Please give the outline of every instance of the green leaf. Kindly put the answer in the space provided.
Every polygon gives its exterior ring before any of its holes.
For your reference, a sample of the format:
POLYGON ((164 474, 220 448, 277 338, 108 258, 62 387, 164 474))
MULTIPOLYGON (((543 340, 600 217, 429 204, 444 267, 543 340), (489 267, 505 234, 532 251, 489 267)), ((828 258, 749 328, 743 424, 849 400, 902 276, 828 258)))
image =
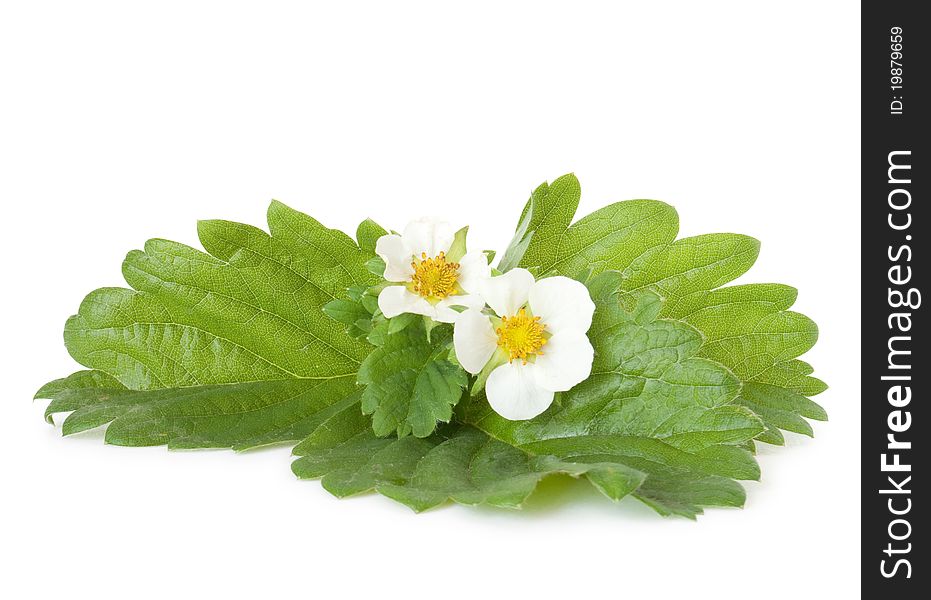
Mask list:
POLYGON ((374 253, 377 239, 389 233, 385 229, 370 219, 366 219, 357 227, 356 238, 358 244, 361 249, 369 253, 374 253))
POLYGON ((446 254, 449 260, 453 262, 459 261, 467 252, 467 242, 466 240, 469 227, 465 226, 456 232, 454 238, 453 242, 446 254))
POLYGON ((356 392, 355 376, 372 346, 345 334, 342 325, 322 310, 345 321, 351 318, 346 288, 370 286, 378 280, 364 268, 381 229, 369 221, 359 226, 360 247, 349 237, 275 201, 267 211, 271 234, 251 226, 225 221, 201 221, 197 230, 206 252, 166 240, 149 240, 142 251, 130 251, 123 264, 124 277, 133 289, 103 288, 90 293, 65 326, 65 346, 77 361, 100 375, 75 375, 68 386, 49 384, 39 394, 55 398, 51 410, 76 410, 64 433, 112 422, 106 441, 131 445, 162 443, 186 447, 209 446, 240 447, 302 438, 314 413, 356 392), (127 390, 117 394, 83 385, 90 376, 117 383, 127 390))
MULTIPOLYGON (((109 390, 117 392, 127 389, 122 384, 112 377, 101 371, 89 370, 74 372, 67 377, 51 381, 40 388, 35 395, 33 399, 52 399, 64 394, 86 390, 109 390)), ((53 423, 53 414, 58 411, 54 410, 54 402, 45 411, 46 422, 53 423)), ((67 410, 75 410, 78 406, 67 410)))
POLYGON ((55 394, 65 390, 69 390, 89 388, 122 389, 126 388, 112 377, 102 371, 88 370, 82 370, 74 373, 64 378, 54 380, 41 387, 35 395, 35 399, 49 399, 55 394))
MULTIPOLYGON (((666 301, 661 317, 680 319, 697 328, 706 339, 697 356, 711 359, 729 368, 744 383, 766 383, 808 397, 824 391, 826 384, 811 376, 812 368, 797 358, 813 346, 817 338, 817 326, 805 316, 788 310, 795 300, 795 289, 779 284, 754 284, 720 288, 748 271, 759 254, 759 242, 747 236, 732 234, 710 234, 675 240, 679 220, 673 208, 655 200, 632 200, 614 203, 571 223, 579 202, 580 190, 574 176, 568 175, 538 187, 525 207, 511 250, 512 261, 540 275, 552 273, 583 279, 611 269, 624 273, 623 289, 631 294, 654 291, 666 301)), ((780 408, 771 406, 759 414, 768 425, 760 440, 782 444, 781 428, 807 433, 811 428, 798 422, 805 417, 790 402, 780 408)), ((734 402, 752 409, 761 405, 742 397, 734 402)), ((778 395, 773 402, 783 402, 787 396, 778 395)))
POLYGON ((46 412, 48 419, 54 413, 71 412, 62 425, 63 434, 68 435, 109 424, 105 434, 106 443, 127 446, 167 445, 171 448, 230 448, 242 450, 269 444, 302 439, 316 428, 317 424, 339 405, 338 398, 349 398, 356 407, 359 393, 352 379, 343 377, 334 379, 292 379, 139 391, 102 385, 40 390, 40 397, 52 400, 46 412))
POLYGON ((515 239, 505 256, 510 258, 506 268, 499 267, 502 272, 514 266, 526 267, 538 275, 554 272, 573 277, 590 268, 594 274, 607 270, 621 270, 637 257, 652 248, 663 246, 674 239, 678 229, 678 216, 671 206, 655 200, 633 200, 615 203, 594 212, 570 226, 582 193, 578 180, 570 174, 537 188, 526 205, 515 239))
POLYGON ((822 421, 827 421, 827 415, 823 408, 805 396, 784 387, 752 382, 744 384, 739 403, 747 407, 763 419, 771 436, 780 436, 779 429, 790 431, 809 436, 813 435, 812 428, 804 418, 822 421))
POLYGON ((386 268, 386 264, 382 258, 377 256, 366 262, 366 269, 371 273, 379 277, 383 276, 386 268))
POLYGON ((751 237, 735 234, 707 234, 678 240, 665 246, 654 248, 633 261, 625 270, 624 290, 629 291, 650 289, 662 295, 667 301, 669 314, 675 313, 679 300, 694 293, 711 290, 731 281, 743 274, 754 264, 759 252, 759 242, 751 237))
POLYGON ((360 319, 371 317, 360 302, 344 299, 336 299, 329 302, 323 306, 324 313, 334 320, 351 326, 356 324, 360 319))
POLYGON ((818 327, 806 316, 786 309, 793 304, 797 293, 792 287, 773 284, 747 284, 680 296, 674 310, 665 311, 705 332, 706 340, 699 355, 728 366, 744 383, 743 392, 737 403, 749 408, 762 418, 767 428, 759 440, 780 445, 785 443, 780 429, 808 435, 813 435, 812 428, 804 419, 827 420, 827 415, 819 405, 806 397, 822 392, 827 387, 819 380, 810 376, 811 367, 796 358, 812 347, 818 338, 818 327))
POLYGON ((482 504, 507 508, 520 508, 542 478, 552 475, 585 476, 600 493, 615 501, 632 494, 664 516, 673 514, 693 518, 710 506, 741 507, 746 499, 741 484, 727 477, 696 474, 684 469, 652 464, 653 458, 622 457, 610 449, 603 454, 582 454, 576 459, 534 454, 489 436, 475 427, 458 424, 444 426, 427 438, 405 437, 378 438, 364 422, 354 429, 342 422, 338 430, 346 439, 332 434, 333 424, 319 427, 327 429, 326 443, 300 444, 294 450, 299 457, 292 465, 293 472, 301 479, 322 478, 323 487, 338 498, 374 491, 404 504, 419 512, 450 501, 471 505, 482 504), (637 461, 650 468, 651 475, 628 465, 637 461))
POLYGON ((677 515, 693 519, 702 512, 701 507, 742 507, 746 499, 745 491, 740 484, 730 479, 715 476, 661 475, 654 474, 637 489, 636 497, 659 513, 664 516, 677 515))
POLYGON ((387 333, 389 336, 402 331, 406 328, 414 323, 419 319, 418 315, 411 313, 403 313, 389 320, 388 323, 387 333))
POLYGON ((502 274, 518 266, 523 258, 530 243, 531 243, 534 232, 530 230, 530 226, 533 221, 533 214, 534 204, 532 195, 526 206, 519 222, 513 238, 504 252, 499 262, 498 269, 502 274))
MULTIPOLYGON (((401 437, 412 434, 417 437, 425 437, 434 432, 438 422, 450 422, 454 408, 468 382, 465 370, 447 360, 448 343, 451 336, 449 327, 437 328, 432 337, 432 343, 428 340, 423 324, 415 322, 384 337, 384 343, 368 356, 359 370, 358 382, 366 386, 362 396, 363 413, 372 415, 372 427, 376 435, 383 436, 396 432, 401 437)), ((388 327, 390 331, 395 318, 390 320, 388 327)))
POLYGON ((461 425, 445 426, 429 437, 378 438, 353 408, 347 405, 342 414, 334 414, 293 451, 299 457, 292 465, 292 469, 299 478, 322 478, 323 487, 340 498, 374 490, 419 512, 451 500, 466 505, 484 504, 518 509, 544 477, 560 474, 574 476, 587 475, 600 491, 612 499, 620 499, 643 481, 643 473, 612 463, 575 463, 550 456, 535 456, 493 439, 473 427, 461 425))

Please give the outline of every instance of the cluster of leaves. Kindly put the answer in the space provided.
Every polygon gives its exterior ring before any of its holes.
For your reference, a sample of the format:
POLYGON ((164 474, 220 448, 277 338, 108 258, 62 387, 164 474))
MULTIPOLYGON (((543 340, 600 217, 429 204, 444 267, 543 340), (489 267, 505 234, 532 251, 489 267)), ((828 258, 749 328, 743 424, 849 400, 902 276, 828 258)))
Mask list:
POLYGON ((369 220, 361 223, 353 239, 275 201, 268 210, 269 232, 228 221, 202 221, 197 229, 205 252, 166 240, 152 240, 127 256, 122 269, 131 289, 105 288, 92 292, 65 326, 65 344, 74 358, 88 369, 44 385, 36 397, 51 399, 46 415, 70 412, 62 426, 66 434, 106 425, 105 440, 114 444, 245 448, 296 441, 294 471, 301 478, 321 478, 324 487, 339 497, 374 490, 420 511, 451 499, 459 503, 518 507, 542 478, 556 473, 585 478, 614 501, 631 494, 661 513, 693 517, 709 506, 741 506, 746 495, 738 481, 759 478, 754 442, 783 443, 782 430, 812 435, 808 419, 826 419, 823 409, 809 398, 826 388, 799 357, 815 343, 818 329, 810 319, 790 310, 796 290, 780 284, 725 285, 751 268, 760 249, 757 240, 730 233, 675 239, 679 221, 673 207, 651 199, 617 202, 572 223, 581 193, 577 180, 570 174, 536 189, 524 208, 514 239, 498 263, 502 272, 520 265, 540 276, 563 274, 586 282, 597 308, 589 336, 596 351, 592 377, 566 393, 540 418, 510 422, 493 413, 482 395, 469 396, 469 378, 450 351, 451 328, 408 315, 388 320, 376 308, 383 266, 373 252, 376 239, 387 232, 369 220))
MULTIPOLYGON (((377 298, 384 284, 373 286, 354 286, 347 290, 347 298, 332 300, 322 307, 325 314, 345 325, 347 334, 370 343, 374 348, 360 366, 356 381, 363 386, 361 409, 364 415, 371 415, 371 428, 378 437, 389 435, 427 437, 435 431, 438 423, 448 423, 468 381, 468 375, 455 361, 451 348, 452 327, 407 312, 389 320, 378 309, 377 298)), ((367 268, 381 278, 385 264, 377 257, 367 262, 367 268)))

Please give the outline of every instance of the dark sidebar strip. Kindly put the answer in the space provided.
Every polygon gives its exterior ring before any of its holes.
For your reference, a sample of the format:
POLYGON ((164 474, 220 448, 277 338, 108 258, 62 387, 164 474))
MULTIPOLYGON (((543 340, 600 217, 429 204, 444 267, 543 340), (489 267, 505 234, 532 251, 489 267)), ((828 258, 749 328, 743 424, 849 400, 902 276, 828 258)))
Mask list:
POLYGON ((918 490, 928 489, 927 448, 931 436, 925 404, 929 399, 931 364, 928 360, 928 319, 922 296, 931 266, 928 262, 927 215, 922 207, 928 196, 928 133, 924 112, 931 110, 928 86, 931 69, 928 50, 931 39, 931 22, 921 16, 924 3, 866 1, 862 6, 861 41, 861 244, 861 288, 862 490, 861 585, 868 596, 901 599, 927 597, 929 572, 922 559, 927 552, 919 538, 926 536, 928 501, 918 490))

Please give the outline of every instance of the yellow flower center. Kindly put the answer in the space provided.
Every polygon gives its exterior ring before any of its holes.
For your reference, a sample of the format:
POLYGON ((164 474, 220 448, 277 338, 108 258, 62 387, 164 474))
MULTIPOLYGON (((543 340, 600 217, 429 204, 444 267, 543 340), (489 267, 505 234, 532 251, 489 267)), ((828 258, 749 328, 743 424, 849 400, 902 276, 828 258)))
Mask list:
POLYGON ((496 329, 498 337, 498 346, 509 353, 509 363, 516 359, 522 360, 523 364, 527 364, 528 358, 538 354, 542 354, 541 350, 547 341, 544 335, 545 325, 540 322, 540 317, 530 317, 522 307, 516 315, 509 317, 502 317, 501 326, 496 329))
POLYGON ((455 293, 456 284, 458 279, 460 264, 455 262, 447 262, 445 252, 440 252, 438 256, 431 258, 426 257, 426 253, 422 253, 420 261, 414 261, 410 264, 414 270, 411 283, 412 283, 413 292, 425 298, 443 299, 455 293))

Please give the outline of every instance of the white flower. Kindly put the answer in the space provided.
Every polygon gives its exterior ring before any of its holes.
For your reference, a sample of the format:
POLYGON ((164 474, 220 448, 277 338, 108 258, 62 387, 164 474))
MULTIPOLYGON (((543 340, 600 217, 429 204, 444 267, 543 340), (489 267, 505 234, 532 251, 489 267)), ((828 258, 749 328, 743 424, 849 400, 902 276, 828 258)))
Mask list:
POLYGON ((555 392, 567 391, 590 376, 594 353, 593 348, 585 334, 591 325, 595 307, 586 287, 577 281, 560 276, 535 281, 530 271, 517 268, 499 276, 484 280, 479 291, 496 316, 491 316, 472 308, 461 313, 455 322, 454 345, 458 361, 470 373, 487 375, 485 390, 490 405, 500 415, 511 420, 530 419, 544 412, 552 403, 555 392))
POLYGON ((453 323, 458 314, 451 306, 482 308, 484 301, 475 294, 479 282, 491 275, 488 261, 482 252, 465 252, 465 228, 460 233, 462 239, 451 252, 458 235, 449 223, 427 218, 409 222, 402 235, 391 234, 380 237, 376 243, 376 252, 385 262, 384 276, 387 281, 399 284, 386 287, 378 296, 378 306, 386 317, 392 318, 403 313, 412 313, 424 315, 440 322, 453 323))

